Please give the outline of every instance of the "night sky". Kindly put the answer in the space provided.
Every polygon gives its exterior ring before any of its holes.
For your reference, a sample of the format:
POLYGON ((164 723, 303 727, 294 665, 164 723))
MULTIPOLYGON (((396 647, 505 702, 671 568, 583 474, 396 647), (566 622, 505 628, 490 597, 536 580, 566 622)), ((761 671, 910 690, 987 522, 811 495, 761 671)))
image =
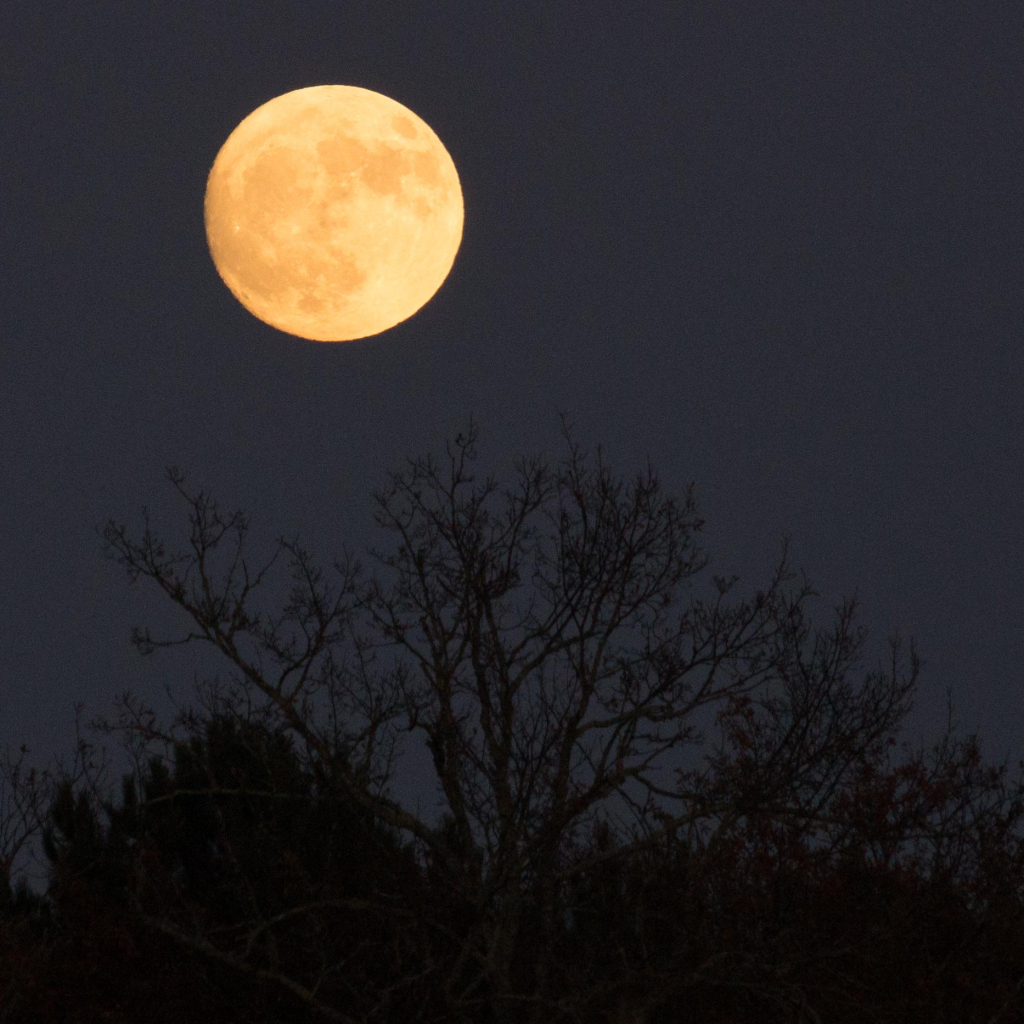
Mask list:
POLYGON ((811 607, 824 625, 842 596, 857 594, 869 634, 864 668, 876 667, 893 628, 915 638, 926 665, 908 735, 937 735, 950 688, 961 732, 980 731, 989 758, 1021 757, 1024 433, 1022 143, 1024 4, 997 2, 552 2, 279 2, 59 3, 37 0, 10 8, 0 31, 0 182, 3 198, 2 369, 0 373, 0 747, 29 743, 33 765, 73 752, 76 701, 85 702, 83 721, 114 712, 113 699, 127 687, 166 713, 165 684, 182 703, 193 703, 193 673, 227 668, 177 649, 143 660, 128 643, 131 625, 182 626, 167 600, 103 559, 96 530, 111 516, 138 528, 144 503, 171 538, 184 540, 185 508, 164 479, 165 466, 180 465, 190 487, 211 488, 223 507, 250 513, 254 555, 295 534, 322 560, 376 542, 369 494, 405 456, 438 451, 475 415, 482 429, 481 467, 507 468, 516 453, 564 454, 558 412, 566 412, 578 439, 630 475, 650 456, 670 492, 695 481, 713 573, 740 575, 739 596, 766 584, 783 538, 822 596, 811 607), (207 173, 224 139, 255 107, 289 90, 320 84, 350 84, 382 92, 413 110, 437 132, 460 172, 466 211, 463 243, 448 281, 418 314, 383 335, 325 345, 283 334, 252 317, 223 286, 207 251, 202 212, 207 173))

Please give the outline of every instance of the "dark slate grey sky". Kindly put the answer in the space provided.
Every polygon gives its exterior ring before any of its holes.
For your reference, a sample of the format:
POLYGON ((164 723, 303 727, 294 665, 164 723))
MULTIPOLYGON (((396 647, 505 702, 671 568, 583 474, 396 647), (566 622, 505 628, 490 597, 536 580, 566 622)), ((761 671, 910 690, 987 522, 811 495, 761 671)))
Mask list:
POLYGON ((181 465, 190 483, 251 514, 256 551, 294 532, 323 558, 373 541, 368 493, 403 456, 438 449, 475 413, 483 427, 483 459, 500 466, 520 451, 560 456, 559 409, 625 473, 650 456, 672 491, 696 481, 714 573, 738 573, 750 592, 765 582, 783 536, 823 596, 814 605, 823 621, 843 595, 857 593, 870 634, 867 668, 875 664, 893 627, 915 637, 927 662, 912 727, 928 736, 943 725, 948 687, 963 731, 980 730, 988 756, 1021 755, 1024 447, 1022 140, 1024 7, 1017 0, 835 3, 617 2, 295 2, 60 3, 38 0, 8 10, 0 34, 0 175, 4 264, 0 385, 0 745, 29 743, 34 764, 72 751, 75 701, 85 702, 85 719, 108 712, 126 686, 165 710, 164 684, 187 703, 197 662, 180 651, 141 661, 127 641, 133 623, 178 624, 163 601, 102 560, 95 530, 110 516, 136 524, 143 503, 171 530, 184 522, 163 467, 181 465), (344 344, 306 343, 254 320, 222 285, 207 254, 201 209, 206 177, 218 149, 239 121, 274 95, 314 84, 353 84, 388 94, 427 120, 448 148, 462 177, 466 236, 448 282, 416 316, 381 336, 344 344))

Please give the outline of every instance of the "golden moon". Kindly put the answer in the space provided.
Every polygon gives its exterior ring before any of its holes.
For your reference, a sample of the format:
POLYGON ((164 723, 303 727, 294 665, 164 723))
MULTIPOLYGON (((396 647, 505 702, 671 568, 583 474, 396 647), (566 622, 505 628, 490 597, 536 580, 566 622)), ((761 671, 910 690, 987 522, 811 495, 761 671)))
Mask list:
POLYGON ((256 317, 285 332, 316 341, 345 341, 379 334, 411 316, 433 296, 449 274, 461 241, 464 215, 460 180, 450 155, 431 128, 407 107, 381 94, 352 86, 319 86, 288 92, 262 105, 240 123, 221 148, 210 171, 205 196, 205 223, 209 249, 218 272, 235 297, 256 317))

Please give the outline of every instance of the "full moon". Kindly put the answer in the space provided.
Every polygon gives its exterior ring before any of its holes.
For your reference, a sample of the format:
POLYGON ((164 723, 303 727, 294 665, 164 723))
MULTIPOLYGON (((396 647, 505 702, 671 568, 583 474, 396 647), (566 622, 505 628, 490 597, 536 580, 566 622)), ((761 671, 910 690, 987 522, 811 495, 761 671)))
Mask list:
POLYGON ((268 101, 244 119, 225 141, 210 170, 205 197, 205 226, 212 259, 227 287, 254 316, 285 332, 315 341, 347 341, 381 333, 411 316, 435 294, 449 273, 461 241, 464 215, 461 187, 453 161, 434 131, 410 109, 381 94, 358 87, 329 85, 300 89, 268 101))

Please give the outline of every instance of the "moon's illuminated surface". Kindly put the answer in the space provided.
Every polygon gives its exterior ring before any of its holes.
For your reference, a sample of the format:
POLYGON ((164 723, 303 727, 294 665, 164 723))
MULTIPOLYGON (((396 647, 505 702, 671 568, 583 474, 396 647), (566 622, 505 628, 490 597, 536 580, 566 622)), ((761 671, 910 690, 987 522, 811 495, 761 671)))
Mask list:
POLYGON ((408 108, 379 93, 351 86, 319 86, 292 91, 263 104, 239 124, 218 153, 209 176, 205 199, 205 224, 210 251, 219 274, 235 296, 253 315, 283 331, 317 341, 343 341, 375 335, 410 317, 434 295, 450 271, 462 238, 463 204, 458 174, 448 153, 432 129, 408 108))

